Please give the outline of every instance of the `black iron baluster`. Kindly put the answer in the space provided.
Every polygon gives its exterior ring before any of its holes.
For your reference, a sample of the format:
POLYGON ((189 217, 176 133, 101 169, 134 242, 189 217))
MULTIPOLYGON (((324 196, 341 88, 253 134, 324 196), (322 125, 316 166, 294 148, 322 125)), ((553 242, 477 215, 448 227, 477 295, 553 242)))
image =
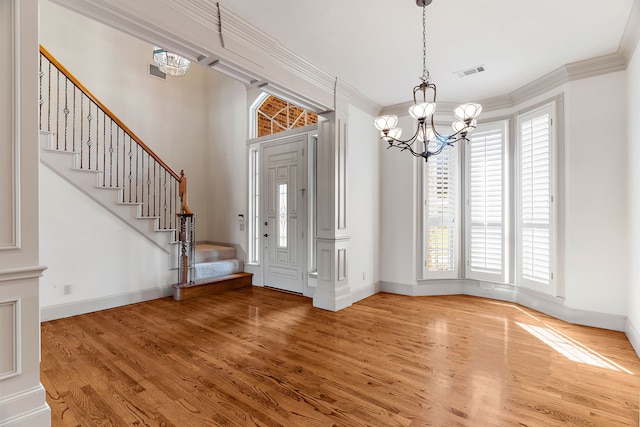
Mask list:
POLYGON ((119 188, 119 128, 117 128, 116 131, 116 146, 115 150, 116 166, 116 170, 115 175, 116 179, 115 186, 119 188))
MULTIPOLYGON (((141 207, 140 211, 142 216, 149 216, 145 214, 145 185, 149 185, 145 181, 145 174, 144 163, 146 155, 146 152, 143 152, 141 158, 140 172, 141 176, 140 180, 141 196, 141 207)), ((149 174, 147 170, 147 178, 148 180, 149 174)), ((147 160, 147 168, 149 164, 147 160)))
POLYGON ((167 222, 166 224, 167 216, 167 201, 168 203, 167 194, 167 177, 168 173, 165 168, 164 175, 164 179, 163 183, 164 193, 163 214, 164 216, 163 229, 167 229, 167 222))
POLYGON ((49 61, 48 68, 48 81, 47 88, 48 92, 47 113, 47 131, 51 132, 51 69, 52 65, 49 61))
POLYGON ((102 170, 103 182, 102 186, 105 187, 106 185, 106 173, 107 171, 106 164, 106 115, 103 111, 102 115, 103 115, 103 168, 102 170))
POLYGON ((56 95, 55 93, 56 99, 55 111, 56 117, 56 150, 60 149, 59 148, 59 137, 60 133, 59 129, 60 115, 60 111, 59 107, 60 103, 60 71, 56 69, 57 70, 56 77, 56 95))
POLYGON ((114 153, 113 144, 113 120, 110 120, 110 135, 109 156, 110 163, 109 170, 109 187, 113 187, 113 151, 114 153))
POLYGON ((72 119, 73 123, 72 124, 73 128, 72 137, 72 151, 75 152, 76 150, 76 144, 75 146, 76 138, 76 91, 77 89, 74 85, 73 94, 73 108, 72 119))
POLYGON ((129 203, 133 202, 132 201, 132 189, 133 167, 132 162, 133 158, 132 143, 130 135, 129 137, 129 154, 128 152, 129 160, 129 173, 128 177, 129 191, 129 203))
POLYGON ((64 139, 64 151, 68 151, 68 117, 69 113, 68 102, 68 77, 67 79, 65 75, 65 107, 63 111, 64 115, 64 132, 65 130, 64 139))
POLYGON ((135 202, 138 203, 139 201, 139 150, 138 146, 135 151, 136 158, 135 163, 136 168, 135 173, 135 202))
POLYGON ((87 169, 91 169, 91 148, 93 143, 91 139, 92 136, 91 131, 91 123, 93 118, 91 114, 91 110, 92 104, 89 99, 88 102, 88 106, 89 112, 87 117, 88 123, 88 139, 87 144, 88 148, 87 150, 88 156, 88 160, 87 169))
POLYGON ((43 98, 42 93, 43 81, 44 73, 42 69, 42 61, 43 55, 40 55, 39 62, 39 129, 42 130, 42 110, 44 101, 43 98))
POLYGON ((99 118, 100 110, 97 104, 96 105, 96 134, 95 155, 95 165, 94 169, 99 171, 99 145, 100 147, 99 140, 100 140, 99 133, 99 122, 100 124, 99 118))

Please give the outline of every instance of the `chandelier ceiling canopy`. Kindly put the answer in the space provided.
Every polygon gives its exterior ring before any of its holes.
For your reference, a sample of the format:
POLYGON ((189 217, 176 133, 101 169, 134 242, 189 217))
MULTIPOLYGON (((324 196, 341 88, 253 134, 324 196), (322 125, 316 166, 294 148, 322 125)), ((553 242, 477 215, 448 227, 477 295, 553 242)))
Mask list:
POLYGON ((437 155, 447 146, 451 146, 456 142, 467 139, 468 134, 478 125, 476 119, 482 110, 482 105, 475 103, 462 104, 454 109, 455 120, 452 125, 453 132, 448 134, 440 133, 436 128, 434 121, 434 115, 436 108, 436 98, 437 92, 436 85, 430 81, 430 76, 426 64, 426 6, 430 5, 433 0, 416 0, 417 6, 422 7, 423 39, 423 69, 419 84, 413 88, 413 104, 408 110, 411 117, 417 120, 417 126, 413 136, 405 140, 401 140, 402 129, 397 127, 398 119, 396 115, 386 115, 375 118, 374 124, 380 132, 381 138, 388 143, 388 148, 394 147, 409 152, 416 157, 422 157, 427 162, 430 156, 437 155))

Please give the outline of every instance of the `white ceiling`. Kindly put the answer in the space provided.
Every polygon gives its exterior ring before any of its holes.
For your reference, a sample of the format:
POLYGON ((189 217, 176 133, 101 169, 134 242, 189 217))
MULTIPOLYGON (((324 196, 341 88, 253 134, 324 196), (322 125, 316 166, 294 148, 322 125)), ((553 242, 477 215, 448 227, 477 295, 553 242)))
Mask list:
MULTIPOLYGON (((438 87, 438 100, 454 102, 478 100, 506 94, 566 64, 617 52, 635 0, 539 0, 533 1, 511 0, 434 0, 427 8, 427 64, 432 80, 438 87), (482 64, 487 71, 460 79, 452 73, 482 64)), ((385 106, 408 102, 422 72, 422 9, 415 4, 415 0, 268 0, 233 0, 223 3, 225 7, 246 21, 278 40, 281 44, 326 72, 337 77, 380 105, 385 106)))

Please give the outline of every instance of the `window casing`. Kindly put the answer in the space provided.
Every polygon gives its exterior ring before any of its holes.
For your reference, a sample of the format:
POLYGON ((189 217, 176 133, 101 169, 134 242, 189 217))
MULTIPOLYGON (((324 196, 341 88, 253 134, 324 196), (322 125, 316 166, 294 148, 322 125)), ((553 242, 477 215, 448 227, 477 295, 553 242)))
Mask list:
POLYGON ((502 283, 507 281, 507 272, 508 260, 506 219, 507 195, 506 169, 507 159, 507 121, 504 120, 481 125, 473 132, 466 146, 466 203, 465 207, 466 225, 466 278, 502 283))
POLYGON ((553 129, 554 105, 548 105, 520 116, 517 122, 516 173, 516 284, 552 295, 554 290, 553 270, 554 266, 554 173, 554 134, 553 129))
MULTIPOLYGON (((458 150, 456 146, 445 148, 439 155, 431 157, 424 167, 424 189, 425 193, 424 238, 423 246, 424 250, 424 277, 428 279, 457 278, 459 261, 459 233, 457 220, 459 209, 459 181, 458 150)), ((438 147, 434 146, 430 150, 434 150, 438 147)))

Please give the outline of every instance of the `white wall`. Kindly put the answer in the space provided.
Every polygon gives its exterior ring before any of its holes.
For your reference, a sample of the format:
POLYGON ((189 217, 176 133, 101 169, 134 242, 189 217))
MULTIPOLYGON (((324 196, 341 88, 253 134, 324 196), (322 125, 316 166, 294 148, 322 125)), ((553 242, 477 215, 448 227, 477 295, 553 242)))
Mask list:
POLYGON ((569 84, 566 100, 565 183, 565 265, 564 269, 565 305, 571 308, 625 316, 627 309, 628 276, 627 163, 627 95, 626 72, 616 72, 596 77, 574 81, 569 84))
POLYGON ((374 117, 352 106, 349 109, 347 168, 347 216, 348 232, 351 239, 349 243, 348 278, 351 293, 356 292, 361 288, 374 285, 379 281, 380 269, 379 247, 380 243, 380 153, 377 146, 377 133, 373 125, 374 117))
MULTIPOLYGON (((248 109, 245 85, 227 78, 209 79, 208 91, 209 107, 208 122, 210 139, 206 146, 208 162, 205 166, 207 173, 207 188, 205 193, 208 215, 206 219, 208 223, 210 239, 219 242, 239 244, 246 254, 246 230, 240 230, 238 215, 243 214, 247 219, 249 214, 246 210, 247 198, 246 192, 248 175, 247 168, 247 159, 248 109)), ((198 215, 198 228, 201 221, 198 215)))
MULTIPOLYGON (((416 283, 416 239, 417 233, 416 220, 417 170, 423 160, 414 158, 410 155, 395 148, 386 149, 387 143, 378 139, 376 143, 381 157, 380 161, 381 197, 380 201, 381 221, 380 253, 381 267, 380 275, 383 282, 413 285, 416 283)), ((410 135, 416 127, 414 121, 408 115, 399 117, 399 126, 403 128, 405 133, 410 135)))
POLYGON ((627 315, 635 330, 635 349, 640 355, 640 343, 638 333, 640 333, 640 170, 638 166, 640 162, 640 43, 627 70, 628 108, 627 118, 628 128, 628 158, 627 162, 629 173, 629 233, 629 264, 630 268, 629 277, 628 310, 627 315))
POLYGON ((148 76, 148 64, 153 63, 152 54, 153 46, 47 1, 42 0, 40 16, 40 43, 87 88, 172 168, 179 173, 183 168, 188 178, 189 205, 198 215, 198 236, 202 239, 212 239, 206 219, 209 215, 208 193, 209 187, 207 180, 209 167, 206 148, 209 140, 208 111, 209 100, 206 88, 209 80, 214 79, 220 75, 193 63, 187 74, 180 78, 167 77, 165 81, 148 76))
POLYGON ((169 268, 176 263, 168 253, 153 244, 117 217, 45 166, 40 165, 40 246, 41 260, 49 267, 40 281, 40 302, 43 313, 42 320, 81 313, 172 294, 169 285, 177 282, 177 272, 169 268), (65 285, 71 285, 71 294, 64 295, 65 285))

